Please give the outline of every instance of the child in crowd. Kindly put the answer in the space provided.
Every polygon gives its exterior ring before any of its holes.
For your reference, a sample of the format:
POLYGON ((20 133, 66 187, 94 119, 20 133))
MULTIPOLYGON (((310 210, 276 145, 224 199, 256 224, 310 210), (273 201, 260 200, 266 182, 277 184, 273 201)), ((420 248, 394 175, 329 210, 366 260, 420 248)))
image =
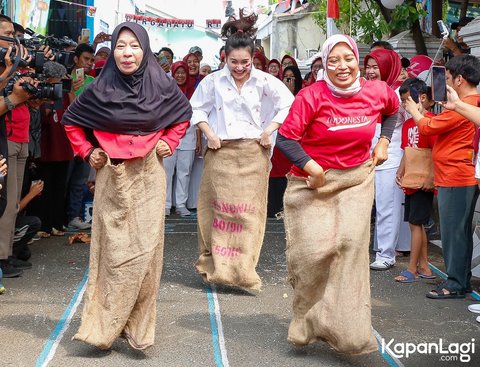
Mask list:
MULTIPOLYGON (((430 279, 435 278, 428 266, 427 255, 427 248, 428 242, 426 232, 424 226, 429 220, 434 195, 433 174, 432 170, 432 177, 428 179, 424 186, 420 189, 403 188, 405 193, 405 209, 404 220, 409 222, 411 234, 411 250, 408 268, 400 273, 401 274, 394 279, 401 283, 408 283, 417 281, 419 277, 430 279)), ((428 117, 435 115, 430 112, 434 104, 432 100, 431 88, 427 86, 425 82, 417 78, 410 78, 403 83, 399 90, 401 100, 403 105, 409 96, 418 104, 418 111, 428 117)), ((411 117, 404 124, 402 130, 402 139, 401 148, 409 147, 418 148, 432 148, 437 136, 426 136, 419 133, 417 125, 411 117)), ((397 171, 396 182, 401 187, 401 181, 405 173, 405 156, 404 156, 397 171)))

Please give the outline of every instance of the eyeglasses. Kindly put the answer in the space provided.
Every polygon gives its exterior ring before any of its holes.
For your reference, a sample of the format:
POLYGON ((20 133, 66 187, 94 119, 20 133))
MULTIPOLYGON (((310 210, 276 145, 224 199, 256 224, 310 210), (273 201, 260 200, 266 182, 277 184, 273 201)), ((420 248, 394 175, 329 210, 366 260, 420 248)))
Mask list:
POLYGON ((323 69, 322 65, 315 65, 313 66, 312 67, 312 71, 318 71, 322 69, 323 69))

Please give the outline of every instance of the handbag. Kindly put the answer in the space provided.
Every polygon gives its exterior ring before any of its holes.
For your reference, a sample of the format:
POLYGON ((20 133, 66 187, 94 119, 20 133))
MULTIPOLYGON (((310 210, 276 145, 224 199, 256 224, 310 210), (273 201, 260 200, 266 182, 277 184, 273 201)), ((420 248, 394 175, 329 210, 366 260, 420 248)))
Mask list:
POLYGON ((401 180, 401 188, 420 189, 426 184, 432 184, 433 174, 433 167, 432 150, 428 148, 423 148, 405 147, 404 156, 405 169, 404 174, 401 180))

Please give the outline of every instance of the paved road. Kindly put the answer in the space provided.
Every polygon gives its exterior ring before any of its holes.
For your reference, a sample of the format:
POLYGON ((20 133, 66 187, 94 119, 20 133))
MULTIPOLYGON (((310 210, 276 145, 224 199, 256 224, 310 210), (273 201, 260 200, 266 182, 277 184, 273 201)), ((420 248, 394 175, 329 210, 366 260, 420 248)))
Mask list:
MULTIPOLYGON (((65 238, 50 238, 35 242, 32 246, 34 268, 18 279, 5 279, 6 293, 0 297, 0 366, 131 366, 249 366, 301 367, 306 366, 447 366, 480 365, 480 323, 475 322, 475 316, 466 309, 473 299, 436 301, 427 299, 423 296, 438 281, 424 281, 406 285, 396 283, 391 279, 405 267, 407 259, 401 259, 395 268, 385 272, 371 273, 374 330, 388 342, 393 338, 395 343, 438 343, 441 337, 446 348, 453 343, 474 343, 476 352, 467 351, 470 363, 451 360, 459 356, 451 353, 442 357, 450 362, 440 360, 441 354, 414 354, 408 358, 393 358, 387 354, 374 353, 367 356, 353 357, 339 355, 323 343, 296 349, 287 343, 286 336, 291 314, 292 291, 286 281, 285 246, 283 222, 270 219, 258 269, 264 285, 263 291, 255 295, 218 287, 207 287, 193 269, 197 251, 195 220, 172 217, 167 220, 166 232, 165 263, 158 303, 158 321, 155 346, 144 352, 132 351, 123 339, 117 340, 111 351, 101 351, 70 339, 80 324, 81 292, 85 283, 89 246, 83 244, 65 245, 65 238)), ((432 245, 432 263, 441 268, 442 260, 438 249, 432 245)), ((354 313, 345 323, 355 324, 354 313)))

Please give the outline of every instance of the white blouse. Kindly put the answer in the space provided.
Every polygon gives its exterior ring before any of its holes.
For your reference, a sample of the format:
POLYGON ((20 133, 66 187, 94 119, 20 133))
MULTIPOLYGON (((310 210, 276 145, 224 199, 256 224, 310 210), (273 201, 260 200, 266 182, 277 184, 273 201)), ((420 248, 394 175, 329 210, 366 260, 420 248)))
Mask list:
POLYGON ((293 95, 280 79, 252 67, 249 79, 245 83, 239 92, 227 65, 222 70, 209 74, 199 84, 190 101, 193 111, 191 125, 195 125, 201 122, 206 122, 219 138, 223 140, 245 138, 259 138, 264 129, 273 121, 281 124, 285 119, 294 100, 293 95))

